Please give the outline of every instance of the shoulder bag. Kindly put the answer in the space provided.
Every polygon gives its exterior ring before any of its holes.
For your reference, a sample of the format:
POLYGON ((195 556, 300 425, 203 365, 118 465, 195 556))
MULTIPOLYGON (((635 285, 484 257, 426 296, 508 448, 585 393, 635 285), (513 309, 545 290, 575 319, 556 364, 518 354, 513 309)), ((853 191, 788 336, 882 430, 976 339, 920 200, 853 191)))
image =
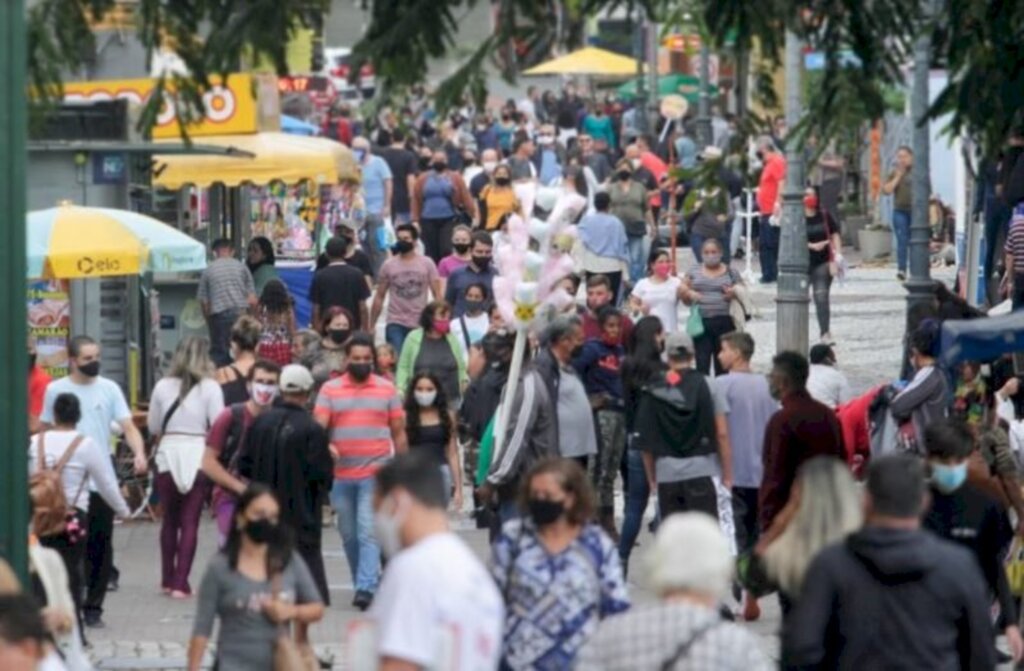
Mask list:
MULTIPOLYGON (((280 622, 277 626, 277 635, 274 642, 273 657, 273 671, 319 671, 319 665, 314 655, 304 652, 293 638, 290 625, 280 622)), ((281 573, 277 572, 272 579, 272 599, 277 600, 281 592, 281 573)))

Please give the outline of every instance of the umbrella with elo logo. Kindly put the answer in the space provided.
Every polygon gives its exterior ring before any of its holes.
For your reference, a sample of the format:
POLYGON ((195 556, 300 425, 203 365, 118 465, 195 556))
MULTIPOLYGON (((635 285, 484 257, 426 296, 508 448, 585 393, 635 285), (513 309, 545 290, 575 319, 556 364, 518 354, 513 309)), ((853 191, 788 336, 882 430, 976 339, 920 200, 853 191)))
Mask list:
POLYGON ((201 242, 151 217, 126 210, 77 206, 69 204, 62 204, 54 208, 29 212, 27 216, 27 276, 31 278, 54 279, 72 279, 141 274, 147 272, 180 272, 201 270, 206 267, 206 248, 201 242))

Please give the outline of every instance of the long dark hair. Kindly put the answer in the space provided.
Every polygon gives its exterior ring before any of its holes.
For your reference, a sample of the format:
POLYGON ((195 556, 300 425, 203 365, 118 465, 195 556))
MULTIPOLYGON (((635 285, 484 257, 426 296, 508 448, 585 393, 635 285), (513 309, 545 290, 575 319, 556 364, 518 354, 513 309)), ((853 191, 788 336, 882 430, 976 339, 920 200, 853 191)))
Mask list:
POLYGON ((415 387, 420 379, 427 379, 434 385, 437 392, 433 406, 439 414, 440 423, 442 427, 444 444, 447 445, 454 432, 454 428, 446 393, 438 378, 434 373, 427 371, 419 371, 411 379, 405 394, 405 408, 407 432, 410 438, 410 443, 416 443, 421 428, 420 419, 421 408, 415 398, 415 387))
POLYGON ((622 365, 622 377, 625 384, 639 387, 646 383, 658 372, 665 367, 661 357, 661 348, 656 337, 664 332, 664 328, 659 318, 652 316, 645 316, 636 322, 627 342, 627 354, 622 365))
MULTIPOLYGON (((251 272, 255 272, 260 266, 268 264, 274 266, 276 262, 274 248, 272 243, 267 237, 259 236, 254 238, 250 241, 250 245, 255 245, 259 247, 263 256, 263 260, 254 265, 247 263, 248 268, 251 272)), ((278 206, 278 214, 280 217, 280 206, 278 206)))
MULTIPOLYGON (((226 555, 231 570, 237 570, 243 531, 237 524, 239 517, 243 516, 250 504, 256 499, 265 495, 271 497, 280 504, 279 500, 272 489, 263 483, 254 482, 249 484, 237 501, 231 525, 226 542, 222 551, 226 555)), ((269 543, 266 561, 268 578, 282 572, 290 562, 293 552, 293 539, 291 530, 283 523, 279 522, 280 536, 275 542, 269 543)))
POLYGON ((284 314, 292 310, 293 304, 293 300, 285 284, 280 280, 275 278, 268 281, 264 287, 260 297, 259 303, 269 314, 276 315, 284 314))

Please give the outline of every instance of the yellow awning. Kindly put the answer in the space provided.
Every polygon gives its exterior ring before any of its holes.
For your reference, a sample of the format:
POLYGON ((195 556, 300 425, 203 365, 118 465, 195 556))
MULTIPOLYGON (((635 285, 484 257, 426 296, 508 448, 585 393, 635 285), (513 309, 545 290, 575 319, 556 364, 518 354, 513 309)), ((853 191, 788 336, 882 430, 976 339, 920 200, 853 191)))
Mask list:
POLYGON ((361 181, 361 172, 352 152, 345 146, 328 138, 298 136, 277 132, 264 132, 245 135, 205 136, 196 140, 202 144, 228 147, 252 154, 252 157, 221 155, 155 155, 154 185, 172 190, 187 185, 206 187, 219 183, 232 187, 247 183, 262 185, 278 180, 290 185, 309 179, 320 184, 334 184, 343 181, 361 181))
POLYGON ((637 63, 635 59, 602 49, 594 47, 586 47, 579 50, 538 65, 525 71, 523 75, 581 75, 613 77, 625 77, 637 75, 637 63))

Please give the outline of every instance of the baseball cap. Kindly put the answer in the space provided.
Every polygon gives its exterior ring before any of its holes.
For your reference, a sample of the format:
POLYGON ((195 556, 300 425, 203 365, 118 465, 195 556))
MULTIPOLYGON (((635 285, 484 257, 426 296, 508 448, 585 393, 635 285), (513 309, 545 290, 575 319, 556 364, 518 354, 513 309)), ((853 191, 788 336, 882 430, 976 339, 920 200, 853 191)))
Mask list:
POLYGON ((311 391, 315 383, 312 375, 306 367, 296 364, 285 365, 281 372, 279 380, 279 388, 282 393, 302 393, 311 391))
POLYGON ((695 353, 693 339, 686 333, 681 331, 673 332, 667 334, 665 340, 665 349, 668 354, 683 350, 690 354, 695 353))

